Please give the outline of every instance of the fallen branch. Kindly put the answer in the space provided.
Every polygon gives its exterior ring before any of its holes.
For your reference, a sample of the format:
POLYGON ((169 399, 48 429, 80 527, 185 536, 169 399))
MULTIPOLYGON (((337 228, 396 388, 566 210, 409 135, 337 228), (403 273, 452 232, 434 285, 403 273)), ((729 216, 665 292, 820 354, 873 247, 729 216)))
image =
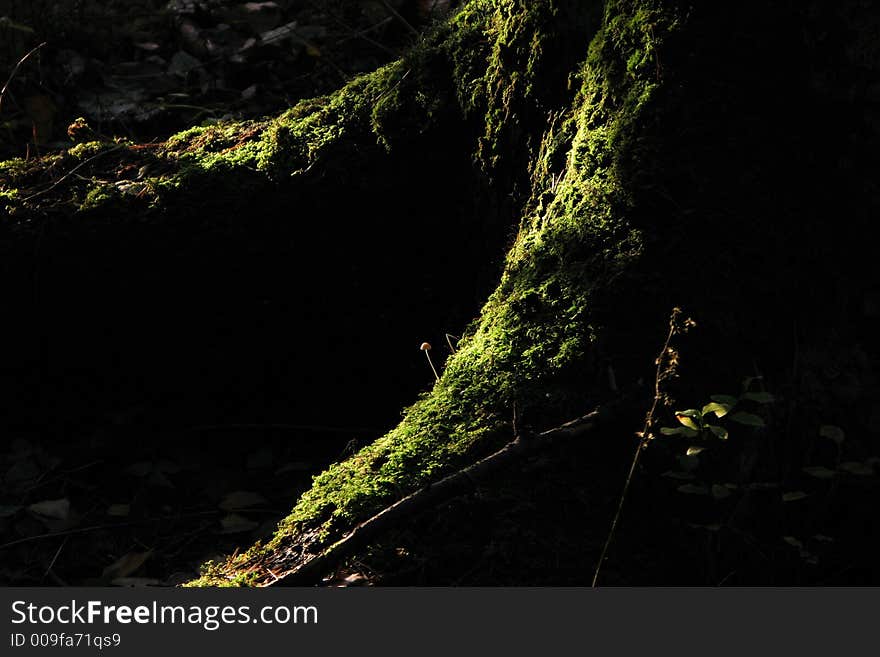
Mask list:
POLYGON ((47 42, 43 42, 32 49, 19 60, 12 70, 8 79, 0 91, 0 110, 2 110, 2 104, 8 88, 21 65, 31 56, 43 47, 47 45, 47 42))
POLYGON ((520 435, 497 451, 469 466, 447 476, 414 492, 357 525, 344 537, 286 573, 271 572, 273 580, 264 585, 305 585, 317 583, 332 564, 367 544, 378 535, 419 511, 459 495, 471 492, 477 482, 498 471, 508 464, 525 456, 549 447, 558 439, 576 437, 592 431, 599 425, 619 416, 624 408, 632 405, 632 400, 621 400, 599 408, 590 413, 559 426, 534 435, 520 435))

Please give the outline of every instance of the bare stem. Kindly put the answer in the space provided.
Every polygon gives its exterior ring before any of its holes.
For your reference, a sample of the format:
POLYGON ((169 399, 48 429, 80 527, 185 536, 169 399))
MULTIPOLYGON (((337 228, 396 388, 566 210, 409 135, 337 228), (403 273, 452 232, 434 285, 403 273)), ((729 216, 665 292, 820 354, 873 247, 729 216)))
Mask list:
POLYGON ((658 404, 662 398, 661 388, 661 380, 665 371, 664 365, 669 358, 671 340, 678 330, 678 320, 681 310, 675 307, 672 312, 670 320, 669 330, 661 352, 656 360, 655 391, 652 405, 646 417, 645 422, 619 501, 612 523, 594 572, 592 587, 597 587, 601 569, 614 536, 620 519, 625 500, 642 452, 650 440, 654 417, 658 404))
POLYGON ((425 350, 425 353, 428 360, 430 366, 434 374, 437 381, 439 381, 440 378, 434 365, 431 358, 428 350, 425 350))
POLYGON ((27 53, 20 59, 14 67, 9 77, 0 92, 0 109, 2 109, 2 103, 8 88, 19 68, 27 59, 41 48, 48 44, 46 42, 42 42, 27 53))

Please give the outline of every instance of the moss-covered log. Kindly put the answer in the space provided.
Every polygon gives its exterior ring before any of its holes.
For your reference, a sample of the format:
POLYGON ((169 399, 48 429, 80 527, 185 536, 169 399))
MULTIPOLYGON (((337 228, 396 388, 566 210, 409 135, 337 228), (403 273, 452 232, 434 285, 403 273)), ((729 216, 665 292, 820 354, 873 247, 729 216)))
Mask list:
MULTIPOLYGON (((323 98, 303 102, 273 120, 199 127, 153 145, 90 141, 43 160, 4 162, 4 283, 18 313, 37 318, 4 329, 6 344, 37 342, 21 359, 55 350, 73 359, 70 339, 93 347, 80 365, 116 357, 103 347, 157 331, 168 352, 154 367, 192 357, 193 330, 216 336, 212 322, 229 322, 234 335, 255 340, 254 317, 264 320, 270 346, 252 365, 257 373, 289 343, 285 356, 307 351, 296 374, 332 387, 335 368, 358 368, 364 386, 376 370, 406 366, 388 354, 414 332, 390 316, 394 304, 411 306, 420 322, 464 323, 476 314, 476 299, 458 296, 474 278, 489 294, 433 388, 407 408, 400 424, 350 458, 319 474, 270 542, 208 567, 198 584, 268 584, 343 535, 355 524, 422 486, 484 456, 510 440, 512 414, 538 428, 552 427, 653 376, 653 359, 671 307, 682 306, 699 324, 674 391, 689 406, 731 389, 758 369, 787 406, 772 407, 763 430, 744 429, 717 469, 718 482, 734 481, 751 505, 748 483, 771 480, 788 490, 816 452, 812 437, 821 423, 864 435, 856 449, 862 458, 878 452, 870 410, 876 402, 877 272, 863 235, 880 203, 875 187, 880 50, 874 37, 879 15, 857 3, 764 3, 757 9, 730 2, 694 4, 672 0, 539 1, 473 0, 424 38, 408 56, 323 98), (293 335, 273 335, 272 316, 255 309, 254 283, 263 279, 272 299, 300 295, 303 308, 325 299, 337 331, 322 337, 304 316, 293 335), (55 323, 76 309, 88 330, 114 318, 105 305, 124 297, 122 317, 145 325, 96 339, 55 323), (165 299, 138 314, 159 279, 165 299), (241 262, 267 269, 241 272, 240 250, 250 250, 241 262), (123 276, 101 291, 107 272, 123 276)), ((327 394, 322 413, 344 404, 372 419, 370 404, 349 386, 344 394, 327 394)), ((207 364, 216 355, 209 347, 195 355, 207 364)), ((72 366, 47 357, 43 368, 72 366)), ((604 525, 590 528, 597 541, 604 539, 604 525)), ((632 444, 618 433, 606 439, 632 444)))

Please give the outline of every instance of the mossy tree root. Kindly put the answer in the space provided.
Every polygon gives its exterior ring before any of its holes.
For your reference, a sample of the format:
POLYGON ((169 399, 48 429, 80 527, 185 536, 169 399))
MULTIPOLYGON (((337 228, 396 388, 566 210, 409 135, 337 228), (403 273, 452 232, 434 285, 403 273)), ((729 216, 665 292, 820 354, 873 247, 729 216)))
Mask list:
POLYGON ((347 535, 284 574, 269 572, 271 579, 262 585, 308 585, 317 583, 336 564, 357 550, 367 545, 378 536, 419 512, 457 496, 472 492, 479 482, 487 480, 518 460, 551 447, 559 440, 579 437, 592 432, 619 417, 626 411, 636 409, 635 398, 623 398, 599 407, 587 414, 537 434, 523 431, 501 448, 480 460, 410 494, 357 525, 347 535))

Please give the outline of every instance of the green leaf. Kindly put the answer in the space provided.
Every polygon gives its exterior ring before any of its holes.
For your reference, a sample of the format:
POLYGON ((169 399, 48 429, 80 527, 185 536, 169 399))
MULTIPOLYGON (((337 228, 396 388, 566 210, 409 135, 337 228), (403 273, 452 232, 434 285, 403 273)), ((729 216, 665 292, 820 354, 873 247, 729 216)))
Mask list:
POLYGON ((689 446, 686 452, 686 456, 694 456, 705 450, 705 447, 695 446, 689 446))
POLYGON ((836 472, 823 466, 809 466, 802 469, 805 473, 813 477, 821 479, 829 479, 835 476, 836 472))
POLYGON ((758 427, 762 427, 766 426, 764 420, 760 417, 751 413, 741 412, 730 414, 729 419, 738 423, 749 426, 758 427))
POLYGON ((715 402, 708 403, 702 409, 702 415, 704 416, 709 413, 715 413, 716 417, 720 418, 730 412, 732 405, 715 402))
POLYGON ((700 434, 699 432, 686 426, 676 427, 677 428, 663 427, 660 428, 660 433, 667 436, 678 435, 688 438, 693 438, 700 434))
POLYGON ((739 400, 738 398, 733 396, 727 395, 717 394, 719 395, 711 395, 710 398, 713 401, 722 404, 728 405, 731 407, 735 406, 739 400))
POLYGON ((699 430, 699 426, 695 420, 701 418, 700 413, 694 409, 690 409, 685 411, 677 411, 675 414, 676 419, 683 425, 694 430, 699 430))
POLYGON ((699 495, 708 495, 709 491, 707 487, 702 485, 689 484, 685 484, 678 487, 677 490, 682 493, 688 494, 699 495))
POLYGON ((699 467, 699 459, 695 456, 683 455, 678 457, 678 461, 682 468, 687 471, 693 471, 699 467))
POLYGON ((803 491, 797 490, 799 491, 791 491, 783 493, 782 498, 782 502, 790 502, 800 500, 809 497, 809 494, 803 491))
POLYGON ((762 404, 769 404, 774 402, 776 400, 772 394, 765 392, 748 392, 743 394, 741 398, 745 400, 753 401, 762 404))
POLYGON ((840 445, 844 440, 845 436, 844 432, 841 428, 834 425, 824 425, 819 428, 819 436, 827 438, 840 445))
POLYGON ((729 435, 728 431, 724 428, 719 426, 713 425, 708 425, 708 429, 717 437, 722 440, 726 440, 729 435))

